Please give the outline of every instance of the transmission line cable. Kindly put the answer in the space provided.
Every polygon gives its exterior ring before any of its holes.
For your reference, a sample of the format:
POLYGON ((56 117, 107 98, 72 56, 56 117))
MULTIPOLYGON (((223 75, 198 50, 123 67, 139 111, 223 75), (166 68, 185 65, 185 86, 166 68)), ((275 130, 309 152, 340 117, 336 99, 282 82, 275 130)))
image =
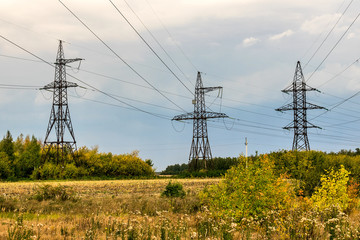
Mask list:
POLYGON ((347 125, 351 123, 358 122, 360 121, 360 118, 355 120, 339 123, 335 124, 332 124, 324 127, 331 127, 336 126, 347 125))
MULTIPOLYGON (((106 102, 92 99, 87 98, 73 95, 68 95, 74 97, 75 97, 80 99, 97 103, 110 106, 122 108, 134 111, 138 111, 139 110, 132 108, 134 107, 128 107, 116 104, 106 102)), ((158 114, 158 117, 168 120, 171 120, 172 118, 168 116, 162 114, 158 114)), ((145 104, 147 103, 143 102, 141 102, 145 104)), ((134 100, 132 101, 136 101, 138 100, 134 100)))
POLYGON ((129 8, 137 18, 139 21, 147 31, 153 39, 163 51, 171 61, 182 74, 190 83, 194 86, 194 85, 182 70, 162 45, 152 33, 150 30, 144 23, 138 15, 129 4, 126 0, 124 0, 124 1, 129 8))
POLYGON ((359 62, 360 58, 359 58, 354 61, 354 62, 347 66, 347 67, 337 74, 330 79, 318 86, 317 88, 321 87, 329 82, 333 80, 342 74, 355 64, 359 62))
POLYGON ((147 46, 162 63, 172 74, 193 96, 194 94, 181 80, 170 68, 156 52, 148 43, 137 30, 130 22, 125 16, 119 9, 112 1, 113 0, 108 0, 117 11, 124 19, 135 32, 147 46))
POLYGON ((13 87, 1 86, 0 84, 0 89, 4 89, 15 90, 40 90, 36 88, 21 87, 13 87))
POLYGON ((354 0, 351 0, 349 4, 348 4, 346 8, 336 22, 332 28, 328 33, 322 42, 310 58, 305 65, 304 68, 305 69, 308 64, 313 58, 319 50, 323 45, 333 31, 337 25, 348 9, 354 0))
POLYGON ((357 92, 351 96, 341 101, 331 108, 327 110, 329 111, 324 112, 313 118, 311 120, 315 119, 323 115, 337 107, 343 104, 351 99, 355 97, 359 94, 360 94, 360 91, 357 92))
POLYGON ((105 46, 118 58, 128 67, 139 77, 155 90, 166 99, 173 104, 183 111, 186 112, 185 110, 173 101, 160 91, 153 85, 144 77, 138 72, 128 63, 113 50, 107 43, 103 40, 89 27, 72 11, 60 0, 59 1, 75 18, 86 28, 101 42, 102 42, 104 46, 105 46))
MULTIPOLYGON (((80 71, 88 73, 94 75, 109 79, 128 84, 152 90, 156 90, 151 87, 143 85, 128 81, 124 80, 114 77, 92 71, 87 70, 83 68, 81 68, 80 71)), ((163 90, 158 90, 160 91, 167 94, 176 96, 189 99, 193 99, 190 97, 186 96, 171 92, 163 90)), ((70 65, 69 67, 71 67, 70 65)))
POLYGON ((197 73, 199 70, 197 68, 190 59, 185 53, 183 50, 175 40, 174 42, 174 38, 170 32, 166 27, 159 17, 158 15, 148 0, 146 0, 147 4, 151 7, 150 8, 161 24, 164 29, 172 40, 188 62, 189 62, 197 73))
MULTIPOLYGON (((331 24, 332 18, 328 23, 326 27, 324 29, 313 42, 309 48, 308 48, 300 59, 304 59, 304 58, 310 51, 314 45, 315 45, 325 32, 328 27, 331 24)), ((335 12, 335 13, 339 12, 342 7, 346 1, 347 0, 343 0, 343 1, 336 11, 335 12)))
POLYGON ((325 57, 317 67, 312 73, 308 79, 307 80, 308 82, 311 78, 320 67, 325 61, 332 52, 337 46, 343 38, 347 33, 352 26, 356 21, 360 15, 360 13, 359 13, 352 22, 346 30, 335 44, 325 57))
MULTIPOLYGON (((164 118, 159 115, 159 114, 154 113, 144 110, 132 105, 113 96, 91 85, 72 75, 68 73, 65 74, 75 79, 78 81, 102 94, 107 96, 123 104, 133 108, 139 111, 140 112, 146 113, 153 116, 161 118, 164 118)), ((50 66, 54 68, 55 67, 53 64, 46 61, 42 58, 36 55, 28 50, 24 48, 7 38, 2 35, 0 35, 1 39, 2 38, 13 45, 26 52, 50 66)))
POLYGON ((12 84, 0 84, 0 86, 5 87, 12 87, 27 88, 32 88, 37 90, 37 89, 41 87, 41 86, 28 85, 12 84))
POLYGON ((41 62, 41 61, 30 59, 18 57, 6 55, 0 54, 1 57, 3 57, 15 59, 27 61, 37 62, 41 62))
MULTIPOLYGON (((151 87, 127 81, 114 77, 92 71, 87 70, 83 68, 78 69, 83 72, 109 79, 140 87, 152 90, 156 90, 151 87)), ((283 119, 280 117, 274 116, 267 114, 251 111, 236 107, 231 107, 227 105, 222 104, 223 107, 236 110, 250 113, 269 117, 274 118, 283 119)), ((234 100, 233 100, 229 98, 223 98, 224 100, 242 103, 265 108, 273 109, 273 107, 257 104, 242 101, 234 100)), ((190 97, 171 92, 162 90, 158 90, 164 93, 188 99, 193 99, 190 97)), ((220 104, 216 103, 213 104, 220 107, 220 104)), ((20 58, 23 60, 32 60, 30 59, 26 59, 20 58)), ((42 61, 35 61, 38 62, 44 62, 42 61)), ((68 66, 68 67, 73 68, 72 66, 68 66)), ((15 58, 17 57, 12 57, 15 58)))

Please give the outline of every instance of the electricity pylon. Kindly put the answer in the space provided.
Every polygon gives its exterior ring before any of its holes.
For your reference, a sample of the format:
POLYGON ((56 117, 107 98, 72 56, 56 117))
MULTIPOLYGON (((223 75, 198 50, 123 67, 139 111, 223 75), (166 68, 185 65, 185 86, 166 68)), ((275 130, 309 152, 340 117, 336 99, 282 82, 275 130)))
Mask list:
POLYGON ((195 99, 192 101, 194 105, 194 112, 187 113, 176 116, 171 120, 181 121, 182 120, 193 120, 193 136, 191 148, 189 158, 189 163, 193 162, 194 166, 193 165, 194 170, 198 170, 199 159, 203 160, 204 168, 206 168, 206 161, 213 158, 212 157, 210 146, 208 138, 207 125, 207 119, 212 118, 224 118, 229 117, 223 113, 212 112, 206 111, 205 98, 205 93, 219 89, 223 89, 220 86, 216 87, 203 87, 200 71, 197 74, 197 79, 195 87, 195 99))
POLYGON ((308 151, 310 150, 309 139, 308 141, 307 130, 309 128, 321 128, 312 124, 307 121, 307 110, 316 109, 324 109, 326 108, 313 104, 306 102, 306 91, 319 91, 316 89, 308 86, 305 81, 302 70, 300 62, 298 60, 293 81, 292 85, 281 91, 287 93, 292 92, 293 98, 293 102, 275 110, 281 112, 291 110, 293 110, 293 122, 283 128, 287 130, 294 129, 294 136, 292 150, 295 151, 295 150, 299 151, 303 150, 308 151))
POLYGON ((71 59, 65 59, 64 52, 61 39, 60 39, 55 65, 55 77, 54 81, 44 86, 42 89, 47 90, 53 91, 53 102, 50 117, 46 134, 44 144, 48 154, 51 149, 55 149, 57 161, 63 161, 65 156, 69 153, 73 153, 74 150, 76 150, 76 142, 69 111, 68 104, 67 88, 79 86, 75 83, 69 82, 66 81, 66 64, 81 60, 83 60, 79 58, 71 59), (56 140, 49 140, 49 136, 53 131, 54 130, 56 136, 56 140), (67 129, 70 137, 64 136, 67 129), (65 138, 70 138, 68 140, 65 138))

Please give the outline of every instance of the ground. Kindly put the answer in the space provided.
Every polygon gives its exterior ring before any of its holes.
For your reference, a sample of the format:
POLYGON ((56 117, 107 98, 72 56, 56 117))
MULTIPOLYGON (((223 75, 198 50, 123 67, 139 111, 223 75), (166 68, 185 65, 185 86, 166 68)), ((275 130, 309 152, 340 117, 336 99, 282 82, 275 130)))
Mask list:
POLYGON ((160 196, 170 179, 153 179, 149 180, 118 180, 96 181, 57 181, 0 183, 0 222, 0 239, 144 239, 175 239, 194 238, 198 234, 200 217, 198 211, 201 207, 198 196, 199 192, 207 186, 219 182, 219 179, 188 179, 170 180, 182 184, 187 196, 183 198, 169 198, 160 196))

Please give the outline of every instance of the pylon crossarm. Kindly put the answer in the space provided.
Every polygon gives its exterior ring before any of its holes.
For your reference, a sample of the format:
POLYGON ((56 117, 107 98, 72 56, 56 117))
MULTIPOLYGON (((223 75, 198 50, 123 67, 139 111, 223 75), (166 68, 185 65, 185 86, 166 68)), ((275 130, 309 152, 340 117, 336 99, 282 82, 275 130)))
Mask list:
POLYGON ((307 122, 307 128, 312 128, 323 129, 321 127, 314 125, 311 123, 307 122))
POLYGON ((78 87, 78 84, 71 82, 67 82, 66 80, 65 85, 64 87, 68 87, 66 88, 73 87, 78 87))
MULTIPOLYGON (((59 88, 59 86, 57 86, 55 82, 52 82, 48 84, 41 88, 39 89, 42 90, 47 90, 52 89, 59 88)), ((61 88, 77 87, 78 87, 78 84, 71 82, 63 81, 61 88)))
POLYGON ((48 84, 41 88, 39 89, 41 90, 45 90, 54 89, 55 87, 55 82, 52 82, 48 84))
POLYGON ((211 112, 205 112, 205 117, 208 118, 228 118, 228 117, 227 115, 223 113, 211 112))
POLYGON ((290 86, 282 90, 281 91, 281 92, 285 93, 289 94, 288 93, 293 91, 293 87, 291 84, 290 86))
POLYGON ((306 105, 306 109, 322 109, 329 110, 327 108, 320 106, 310 103, 307 103, 306 105))
POLYGON ((53 64, 59 65, 63 65, 78 61, 85 60, 80 58, 76 58, 74 59, 57 59, 57 61, 53 64))
POLYGON ((288 104, 280 108, 275 109, 275 111, 284 112, 282 111, 294 110, 294 108, 293 103, 289 103, 291 104, 288 104))
POLYGON ((294 128, 294 123, 292 122, 290 123, 286 126, 282 128, 286 130, 294 129, 295 127, 294 128))
POLYGON ((179 121, 184 120, 188 120, 195 119, 195 117, 194 113, 187 113, 179 115, 178 115, 173 118, 172 120, 179 121))
POLYGON ((192 113, 187 113, 175 116, 172 120, 180 121, 183 120, 188 120, 201 119, 218 118, 228 118, 228 116, 227 115, 223 113, 211 112, 206 112, 198 113, 190 112, 192 113))
POLYGON ((205 91, 204 92, 204 93, 208 93, 208 92, 220 89, 222 89, 222 87, 220 86, 216 86, 218 87, 203 87, 198 89, 205 91))

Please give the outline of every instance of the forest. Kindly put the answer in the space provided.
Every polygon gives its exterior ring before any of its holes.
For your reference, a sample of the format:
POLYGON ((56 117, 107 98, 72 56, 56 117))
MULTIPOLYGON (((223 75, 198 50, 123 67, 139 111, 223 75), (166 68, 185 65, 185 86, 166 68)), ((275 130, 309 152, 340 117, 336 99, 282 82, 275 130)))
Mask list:
POLYGON ((111 153, 99 153, 97 148, 88 149, 87 147, 82 147, 73 154, 68 154, 60 163, 54 156, 55 153, 50 151, 49 154, 43 147, 40 141, 33 137, 21 135, 14 140, 9 130, 0 143, 0 178, 6 180, 13 180, 30 179, 34 180, 41 179, 87 179, 92 178, 96 179, 121 178, 154 177, 155 173, 153 169, 151 160, 142 160, 138 155, 137 151, 127 154, 116 155, 111 153), (49 156, 45 157, 46 153, 49 156))

